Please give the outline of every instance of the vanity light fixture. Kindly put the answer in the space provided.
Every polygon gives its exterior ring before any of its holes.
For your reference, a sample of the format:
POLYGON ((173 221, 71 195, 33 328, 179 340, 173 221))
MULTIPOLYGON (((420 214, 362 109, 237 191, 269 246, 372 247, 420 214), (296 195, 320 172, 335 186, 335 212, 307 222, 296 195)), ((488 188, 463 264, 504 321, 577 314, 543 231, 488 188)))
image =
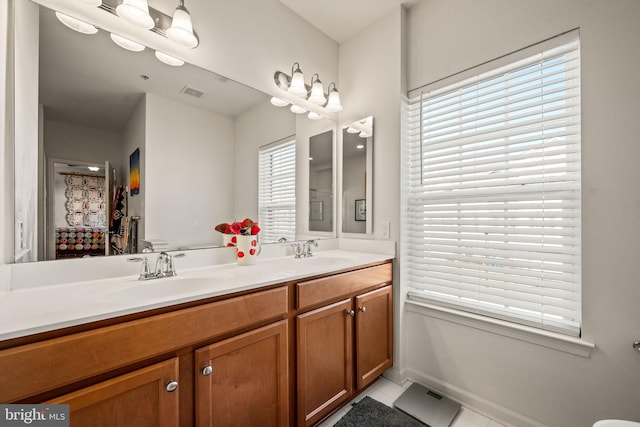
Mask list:
POLYGON ((100 170, 100 168, 98 167, 92 166, 88 166, 88 169, 93 172, 96 172, 100 170))
POLYGON ((146 29, 151 29, 155 27, 155 22, 149 13, 149 9, 147 0, 123 0, 122 4, 118 5, 116 9, 117 14, 129 22, 139 27, 146 29))
POLYGON ((157 59, 166 64, 172 66, 180 66, 184 65, 185 61, 160 51, 155 51, 155 55, 157 59))
POLYGON ((180 0, 179 4, 173 15, 171 26, 166 31, 167 37, 171 40, 184 47, 191 48, 195 48, 198 44, 198 40, 193 31, 193 27, 190 13, 188 11, 184 5, 184 0, 180 0))
POLYGON ((60 12, 56 11, 55 14, 58 20, 64 24, 64 25, 73 30, 85 34, 94 34, 98 32, 98 28, 90 24, 83 21, 60 12))
POLYGON ((113 42, 119 46, 127 50, 138 52, 142 51, 146 48, 144 45, 136 42, 124 37, 117 34, 111 33, 110 36, 113 42))
POLYGON ((327 115, 322 112, 331 113, 335 113, 343 110, 337 88, 333 81, 329 86, 328 94, 324 92, 324 88, 319 76, 317 73, 313 74, 310 87, 304 83, 304 76, 299 64, 297 62, 292 65, 291 76, 277 70, 273 77, 278 88, 286 92, 289 96, 284 99, 281 97, 275 96, 271 98, 271 103, 275 106, 282 107, 291 104, 290 110, 297 114, 302 114, 309 111, 308 118, 314 120, 318 120, 327 115), (300 98, 300 103, 296 102, 294 98, 300 98))
POLYGON ((102 0, 79 0, 83 3, 89 6, 99 7, 102 3, 102 0))

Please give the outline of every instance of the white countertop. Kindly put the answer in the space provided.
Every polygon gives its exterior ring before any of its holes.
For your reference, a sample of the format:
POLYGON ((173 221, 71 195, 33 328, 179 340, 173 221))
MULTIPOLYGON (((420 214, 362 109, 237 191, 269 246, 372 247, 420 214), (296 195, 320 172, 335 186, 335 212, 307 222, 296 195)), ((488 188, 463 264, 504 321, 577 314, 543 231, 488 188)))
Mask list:
POLYGON ((261 287, 320 274, 325 274, 366 264, 393 259, 392 255, 341 250, 318 251, 312 258, 295 259, 291 256, 259 259, 255 265, 239 266, 234 263, 217 265, 209 267, 178 270, 177 277, 138 281, 137 275, 108 279, 15 290, 0 293, 0 340, 4 340, 115 317, 138 312, 261 287))

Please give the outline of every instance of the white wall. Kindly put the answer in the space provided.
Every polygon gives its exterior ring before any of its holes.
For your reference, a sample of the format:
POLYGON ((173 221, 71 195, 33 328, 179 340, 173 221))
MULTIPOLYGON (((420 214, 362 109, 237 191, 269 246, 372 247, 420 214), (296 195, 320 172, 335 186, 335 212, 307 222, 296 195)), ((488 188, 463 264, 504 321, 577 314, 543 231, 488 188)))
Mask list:
MULTIPOLYGON (((457 394, 482 410, 510 419, 515 425, 543 425, 565 427, 591 426, 596 420, 605 418, 640 419, 640 354, 630 346, 640 334, 639 240, 640 194, 637 187, 640 177, 637 161, 640 156, 638 106, 640 87, 637 77, 640 55, 637 45, 640 38, 640 2, 629 0, 610 2, 537 0, 533 1, 487 0, 431 0, 418 3, 408 14, 408 61, 407 76, 410 89, 580 26, 582 65, 582 164, 583 338, 597 345, 589 359, 410 312, 403 326, 406 337, 406 367, 413 375, 457 394)), ((398 180, 389 177, 397 188, 398 180)))
POLYGON ((121 162, 123 171, 123 178, 121 184, 128 189, 130 185, 130 155, 137 149, 139 149, 139 158, 141 175, 140 178, 140 193, 132 197, 128 196, 128 213, 130 217, 136 216, 140 217, 138 231, 138 251, 142 250, 141 241, 144 235, 145 219, 145 203, 146 181, 144 172, 146 168, 146 147, 145 143, 146 135, 146 96, 143 96, 136 106, 125 126, 123 132, 123 146, 121 162))
MULTIPOLYGON (((295 125, 297 117, 286 108, 276 108, 267 100, 236 117, 235 126, 234 176, 228 182, 233 181, 235 198, 233 212, 239 220, 249 217, 257 221, 258 215, 258 151, 260 147, 280 140, 295 135, 296 131, 295 125)), ((227 222, 235 218, 227 218, 227 222)), ((219 222, 224 222, 222 217, 219 222)))
POLYGON ((221 237, 213 230, 221 218, 233 218, 234 188, 229 184, 234 174, 233 166, 234 152, 234 122, 232 118, 165 99, 147 93, 146 117, 145 182, 145 238, 167 240, 171 248, 194 245, 221 243, 221 237))
POLYGON ((123 178, 124 174, 123 155, 123 135, 119 133, 48 120, 44 120, 44 148, 47 158, 78 160, 103 164, 107 160, 116 167, 118 175, 123 178))

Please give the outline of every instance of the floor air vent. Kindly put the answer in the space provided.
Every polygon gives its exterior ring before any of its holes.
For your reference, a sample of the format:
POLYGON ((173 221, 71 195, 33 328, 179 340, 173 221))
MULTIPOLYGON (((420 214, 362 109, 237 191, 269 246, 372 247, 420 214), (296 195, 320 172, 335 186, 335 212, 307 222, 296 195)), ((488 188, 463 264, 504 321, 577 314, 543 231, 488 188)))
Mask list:
POLYGON ((417 383, 413 383, 394 403, 394 407, 404 412, 420 421, 430 427, 449 427, 451 423, 461 408, 461 405, 450 399, 432 391, 417 383))

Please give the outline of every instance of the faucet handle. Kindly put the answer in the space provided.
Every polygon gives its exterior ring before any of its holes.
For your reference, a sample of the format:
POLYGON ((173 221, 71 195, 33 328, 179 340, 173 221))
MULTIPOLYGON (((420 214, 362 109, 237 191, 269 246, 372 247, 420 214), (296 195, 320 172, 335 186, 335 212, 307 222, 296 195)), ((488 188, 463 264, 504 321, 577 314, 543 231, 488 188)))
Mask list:
POLYGON ((311 249, 311 245, 313 245, 318 248, 318 244, 316 239, 310 239, 312 240, 307 240, 304 245, 304 251, 303 255, 306 257, 310 257, 313 256, 312 250, 311 249))
POLYGON ((301 243, 299 242, 293 242, 292 244, 291 242, 291 247, 293 247, 295 251, 294 259, 295 258, 297 259, 302 257, 303 255, 303 250, 304 250, 301 243))
POLYGON ((175 258, 181 258, 186 256, 186 254, 184 253, 180 253, 173 255, 165 254, 167 258, 166 259, 165 267, 163 272, 165 276, 171 277, 177 275, 177 274, 175 270, 175 264, 173 260, 175 258))
POLYGON ((140 272, 138 280, 146 280, 152 277, 152 275, 150 271, 150 267, 149 262, 147 257, 143 257, 131 257, 127 259, 127 261, 132 262, 140 262, 142 263, 140 272))

